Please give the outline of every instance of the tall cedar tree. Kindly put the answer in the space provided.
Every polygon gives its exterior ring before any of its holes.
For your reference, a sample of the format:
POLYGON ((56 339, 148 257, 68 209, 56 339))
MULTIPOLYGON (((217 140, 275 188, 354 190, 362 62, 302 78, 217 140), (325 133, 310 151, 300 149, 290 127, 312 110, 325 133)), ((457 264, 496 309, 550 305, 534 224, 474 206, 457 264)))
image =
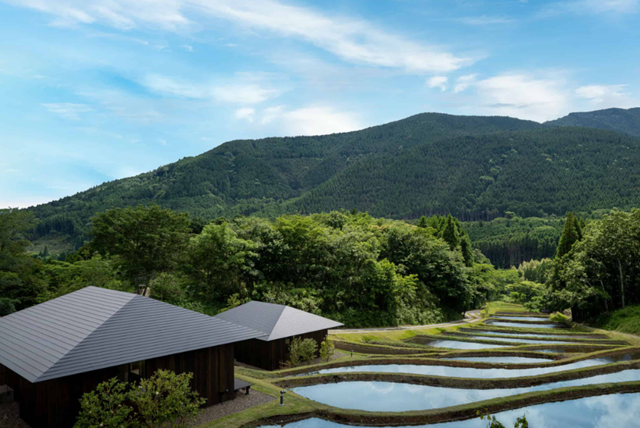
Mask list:
POLYGON ((582 236, 582 232, 577 218, 573 213, 569 213, 565 222, 564 228, 558 246, 556 257, 560 258, 567 254, 571 249, 576 242, 580 240, 582 236))
POLYGON ((450 213, 447 219, 447 223, 442 236, 443 240, 449 244, 449 246, 452 251, 456 249, 460 243, 460 239, 458 233, 456 225, 450 213))

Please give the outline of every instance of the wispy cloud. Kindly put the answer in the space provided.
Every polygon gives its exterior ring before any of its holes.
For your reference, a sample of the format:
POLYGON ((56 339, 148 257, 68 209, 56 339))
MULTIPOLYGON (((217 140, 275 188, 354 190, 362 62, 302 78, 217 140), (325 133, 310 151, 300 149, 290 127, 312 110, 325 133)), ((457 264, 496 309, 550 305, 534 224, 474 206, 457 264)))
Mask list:
POLYGON ((253 82, 253 79, 240 79, 240 82, 229 82, 225 84, 218 85, 197 83, 193 83, 189 81, 180 80, 157 74, 149 74, 142 79, 140 83, 152 91, 160 94, 182 98, 201 99, 211 99, 225 103, 248 104, 258 104, 268 100, 279 96, 284 90, 265 87, 253 82))
POLYGON ((436 46, 408 39, 364 20, 343 16, 332 16, 311 8, 295 6, 272 0, 175 0, 159 2, 144 0, 97 0, 89 2, 82 0, 52 1, 32 0, 5 0, 11 3, 35 9, 55 16, 64 23, 92 24, 100 23, 122 29, 146 26, 160 27, 172 31, 195 31, 210 24, 205 18, 223 19, 237 24, 251 31, 265 31, 278 36, 297 39, 314 45, 350 62, 400 69, 412 73, 449 72, 474 63, 473 58, 458 55, 436 46))
POLYGON ((472 75, 467 75, 461 76, 456 79, 456 82, 454 88, 454 93, 458 93, 463 91, 465 90, 475 82, 477 75, 478 74, 470 74, 472 75))
POLYGON ((634 100, 631 94, 626 91, 627 85, 589 85, 585 86, 581 86, 575 90, 576 95, 580 98, 588 100, 592 104, 594 108, 599 108, 618 107, 623 108, 632 107, 638 105, 638 100, 634 100))
POLYGON ((90 112, 94 110, 85 104, 67 103, 46 103, 42 104, 49 112, 54 113, 66 119, 73 120, 79 120, 82 113, 90 112))
POLYGON ((566 113, 570 106, 570 95, 565 86, 565 81, 557 76, 538 77, 523 73, 509 73, 478 81, 476 85, 482 104, 481 109, 488 114, 508 116, 530 119, 540 122, 556 118, 566 113))
POLYGON ((246 120, 250 123, 252 123, 254 119, 255 111, 253 108, 243 108, 236 110, 234 114, 234 117, 238 119, 242 119, 246 120))
POLYGON ((428 79, 427 83, 430 88, 438 88, 443 92, 447 89, 447 85, 448 79, 446 76, 435 76, 428 79))

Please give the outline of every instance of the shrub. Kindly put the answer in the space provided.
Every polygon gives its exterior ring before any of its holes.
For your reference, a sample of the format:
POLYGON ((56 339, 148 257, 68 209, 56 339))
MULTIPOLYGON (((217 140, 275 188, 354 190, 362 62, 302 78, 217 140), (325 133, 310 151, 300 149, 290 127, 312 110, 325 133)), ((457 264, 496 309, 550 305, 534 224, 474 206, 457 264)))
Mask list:
POLYGON ((190 388, 191 373, 178 374, 165 370, 158 370, 154 375, 147 379, 141 380, 139 385, 134 383, 118 382, 117 377, 99 384, 95 391, 84 394, 80 401, 81 408, 75 428, 157 428, 162 427, 185 428, 194 422, 200 410, 200 406, 206 401, 190 388))
POLYGON ((0 317, 9 315, 17 311, 15 307, 14 302, 12 299, 6 298, 2 297, 4 298, 0 298, 0 317))
POLYGON ((326 362, 330 361, 333 356, 335 352, 335 346, 332 341, 328 338, 327 338, 322 342, 320 346, 320 351, 319 351, 321 359, 325 360, 326 362))
POLYGON ((293 367, 295 367, 305 362, 311 361, 315 356, 317 349, 317 342, 313 339, 309 338, 305 339, 298 338, 294 338, 290 346, 290 362, 293 367))

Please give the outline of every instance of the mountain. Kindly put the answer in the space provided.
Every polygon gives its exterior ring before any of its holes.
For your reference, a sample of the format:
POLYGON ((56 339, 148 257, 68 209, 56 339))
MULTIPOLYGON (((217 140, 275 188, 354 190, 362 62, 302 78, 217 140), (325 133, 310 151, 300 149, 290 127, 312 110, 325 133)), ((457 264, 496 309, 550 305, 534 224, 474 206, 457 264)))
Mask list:
POLYGON ((340 209, 356 209, 384 217, 415 218, 421 215, 452 213, 462 220, 490 220, 507 211, 523 216, 563 215, 567 210, 586 211, 617 206, 621 208, 640 205, 640 175, 635 167, 640 160, 640 140, 614 132, 576 127, 549 127, 533 122, 501 117, 467 117, 425 113, 395 122, 354 132, 314 137, 294 137, 231 141, 199 156, 186 158, 144 174, 103 184, 81 193, 30 209, 41 219, 35 238, 57 233, 76 237, 79 245, 88 229, 88 221, 95 213, 105 209, 151 202, 207 219, 240 214, 270 216, 294 212, 307 213, 340 209))
POLYGON ((578 126, 602 129, 618 132, 638 137, 640 137, 640 108, 623 109, 615 108, 590 112, 576 113, 571 113, 567 116, 553 121, 546 122, 545 125, 550 126, 578 126))

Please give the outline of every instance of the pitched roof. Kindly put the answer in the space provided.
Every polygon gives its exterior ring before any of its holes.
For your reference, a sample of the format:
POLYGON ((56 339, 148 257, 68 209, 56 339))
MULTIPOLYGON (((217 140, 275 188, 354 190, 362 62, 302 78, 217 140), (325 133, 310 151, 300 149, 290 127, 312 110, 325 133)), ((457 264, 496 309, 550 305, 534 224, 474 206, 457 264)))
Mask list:
POLYGON ((138 295, 94 287, 88 287, 80 290, 7 316, 0 319, 0 363, 31 382, 38 382, 138 361, 231 343, 261 336, 263 333, 219 319, 138 295))
POLYGON ((265 333, 265 336, 257 338, 264 341, 269 341, 342 326, 343 324, 323 317, 293 308, 288 306, 254 301, 247 303, 219 314, 215 317, 228 321, 265 333))

